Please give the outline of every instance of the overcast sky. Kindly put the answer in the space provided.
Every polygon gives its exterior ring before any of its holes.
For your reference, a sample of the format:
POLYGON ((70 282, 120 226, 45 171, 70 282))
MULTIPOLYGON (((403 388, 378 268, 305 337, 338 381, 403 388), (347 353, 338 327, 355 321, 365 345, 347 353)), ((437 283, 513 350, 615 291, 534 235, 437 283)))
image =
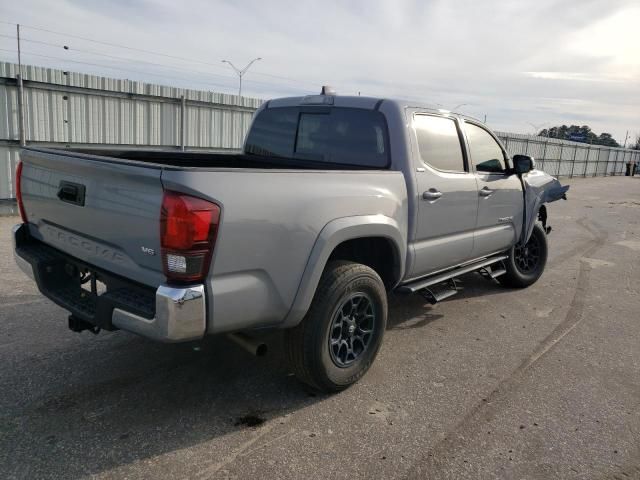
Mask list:
MULTIPOLYGON (((60 35, 24 27, 23 62, 111 76, 232 93, 237 92, 237 78, 223 58, 243 67, 251 58, 262 57, 245 76, 244 94, 265 98, 318 92, 322 84, 334 85, 339 94, 356 94, 417 99, 451 108, 464 104, 459 110, 487 121, 494 129, 530 133, 538 127, 560 124, 589 124, 596 132, 609 131, 622 144, 627 129, 632 134, 640 133, 640 0, 525 1, 469 0, 376 0, 343 2, 298 0, 292 1, 186 1, 25 0, 0 3, 0 20, 68 34, 60 35), (90 42, 70 35, 161 53, 165 56, 90 42)), ((16 61, 14 38, 15 26, 1 23, 0 60, 16 61)))

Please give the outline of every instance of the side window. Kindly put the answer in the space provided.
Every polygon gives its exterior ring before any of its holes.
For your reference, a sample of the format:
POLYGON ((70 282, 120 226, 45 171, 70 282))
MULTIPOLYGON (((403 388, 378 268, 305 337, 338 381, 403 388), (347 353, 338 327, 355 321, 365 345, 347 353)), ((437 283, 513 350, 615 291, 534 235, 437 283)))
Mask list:
POLYGON ((461 172, 465 171, 463 154, 460 139, 456 125, 454 120, 450 118, 428 115, 418 114, 414 116, 414 127, 416 132, 420 156, 423 162, 439 170, 461 172))
POLYGON ((504 155, 500 146, 490 134, 485 130, 473 124, 466 123, 466 131, 469 143, 471 159, 477 172, 501 173, 505 171, 506 165, 504 155))

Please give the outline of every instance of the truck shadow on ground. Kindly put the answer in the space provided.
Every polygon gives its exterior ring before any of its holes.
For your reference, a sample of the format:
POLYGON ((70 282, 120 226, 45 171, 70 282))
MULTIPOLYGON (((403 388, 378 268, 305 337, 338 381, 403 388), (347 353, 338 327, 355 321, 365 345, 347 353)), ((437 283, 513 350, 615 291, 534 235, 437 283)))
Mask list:
MULTIPOLYGON (((171 345, 157 344, 119 331, 94 339, 86 334, 78 341, 62 342, 62 347, 53 342, 37 355, 27 352, 13 362, 14 367, 7 375, 9 384, 23 392, 5 393, 7 404, 12 406, 0 417, 0 448, 7 454, 0 470, 3 478, 75 478, 110 471, 118 477, 117 468, 175 451, 196 446, 207 452, 207 442, 228 434, 230 443, 238 442, 237 433, 280 419, 289 414, 328 397, 308 391, 290 374, 279 348, 280 336, 274 336, 269 356, 262 358, 254 358, 224 338, 213 337, 197 343, 171 345), (42 385, 35 395, 26 393, 31 385, 42 385)), ((403 296, 392 295, 390 299, 389 329, 420 328, 444 316, 436 312, 419 295, 403 296)), ((475 275, 465 280, 465 289, 458 296, 490 295, 506 290, 475 275)), ((37 303, 32 306, 35 316, 38 309, 51 308, 50 304, 37 303)), ((221 455, 220 451, 212 450, 209 456, 221 455)))
MULTIPOLYGON (((420 293, 407 295, 403 294, 390 294, 389 299, 389 314, 387 330, 399 330, 419 328, 424 327, 431 323, 444 317, 420 293)), ((502 286, 494 280, 488 280, 475 273, 463 275, 458 281, 459 293, 452 297, 453 301, 503 294, 512 290, 502 286)))

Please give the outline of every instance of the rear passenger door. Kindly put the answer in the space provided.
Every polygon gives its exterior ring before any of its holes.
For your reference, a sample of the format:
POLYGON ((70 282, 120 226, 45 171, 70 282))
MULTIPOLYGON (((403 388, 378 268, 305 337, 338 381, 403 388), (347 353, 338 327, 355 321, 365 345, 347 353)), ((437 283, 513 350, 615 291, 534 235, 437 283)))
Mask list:
POLYGON ((464 139, 460 123, 456 118, 443 115, 420 113, 413 113, 412 121, 413 127, 414 161, 417 190, 417 213, 415 233, 412 245, 414 258, 412 263, 410 276, 416 278, 469 260, 472 253, 474 229, 476 225, 478 202, 478 194, 475 175, 470 171, 463 147, 464 139))
POLYGON ((465 120, 465 130, 468 143, 470 159, 477 177, 479 198, 477 226, 474 238, 473 257, 479 257, 495 253, 508 248, 515 242, 522 225, 523 197, 521 185, 518 176, 508 173, 508 159, 505 151, 494 135, 481 125, 465 120))

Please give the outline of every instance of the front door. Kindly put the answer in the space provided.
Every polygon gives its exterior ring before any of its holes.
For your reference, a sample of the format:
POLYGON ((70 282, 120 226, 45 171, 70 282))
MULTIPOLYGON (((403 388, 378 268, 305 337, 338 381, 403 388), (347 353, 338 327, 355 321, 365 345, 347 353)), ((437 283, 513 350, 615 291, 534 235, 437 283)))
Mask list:
POLYGON ((479 197, 477 224, 474 238, 473 257, 480 257, 508 249, 514 244, 522 228, 523 195, 520 180, 516 175, 507 173, 507 157, 505 151, 495 137, 481 125, 466 121, 465 130, 469 147, 470 159, 473 165, 478 184, 478 199, 479 197))
POLYGON ((478 198, 476 179, 470 170, 462 147, 464 139, 459 121, 452 116, 416 113, 412 117, 415 148, 416 152, 417 214, 415 233, 412 245, 413 260, 409 276, 416 278, 469 260, 472 253, 474 230, 477 218, 478 198))

